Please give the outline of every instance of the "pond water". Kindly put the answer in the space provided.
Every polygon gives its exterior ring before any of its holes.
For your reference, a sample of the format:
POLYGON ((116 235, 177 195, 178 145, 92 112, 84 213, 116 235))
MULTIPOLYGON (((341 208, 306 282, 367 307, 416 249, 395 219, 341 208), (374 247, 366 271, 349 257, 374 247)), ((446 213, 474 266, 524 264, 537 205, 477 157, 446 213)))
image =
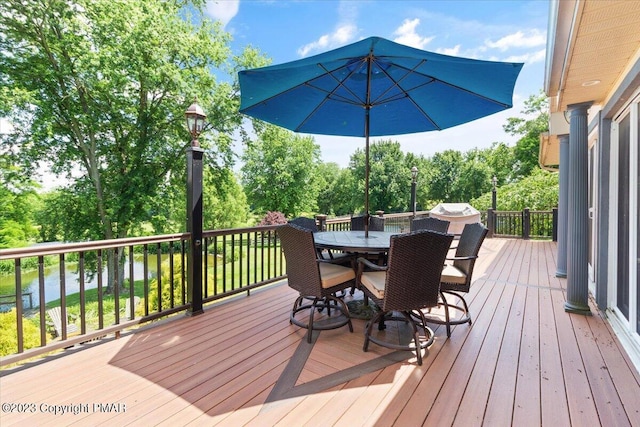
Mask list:
MULTIPOLYGON (((22 277, 22 285, 23 293, 31 293, 31 301, 28 296, 23 296, 23 307, 29 308, 30 302, 34 308, 39 306, 40 302, 39 297, 39 285, 38 272, 36 271, 23 272, 22 277)), ((58 264, 45 268, 44 273, 45 303, 55 300, 60 298, 60 271, 58 264)), ((77 271, 77 267, 74 265, 65 267, 65 285, 66 295, 78 293, 80 289, 79 275, 77 271)), ((6 276, 0 276, 0 287, 3 291, 1 293, 14 293, 15 283, 15 278, 13 274, 6 276)), ((152 278, 156 276, 157 256, 154 254, 148 256, 148 278, 152 278)), ((142 280, 144 277, 144 266, 143 262, 134 260, 134 280, 142 280)), ((97 288, 98 282, 97 274, 91 278, 85 274, 85 289, 92 289, 97 288)), ((129 263, 127 259, 124 266, 125 279, 129 278, 129 263)), ((103 286, 106 286, 107 280, 107 274, 106 269, 102 274, 103 286)), ((162 255, 162 262, 169 256, 162 255)), ((0 308, 3 309, 9 308, 3 304, 0 308)), ((14 303, 9 306, 15 306, 14 303)))

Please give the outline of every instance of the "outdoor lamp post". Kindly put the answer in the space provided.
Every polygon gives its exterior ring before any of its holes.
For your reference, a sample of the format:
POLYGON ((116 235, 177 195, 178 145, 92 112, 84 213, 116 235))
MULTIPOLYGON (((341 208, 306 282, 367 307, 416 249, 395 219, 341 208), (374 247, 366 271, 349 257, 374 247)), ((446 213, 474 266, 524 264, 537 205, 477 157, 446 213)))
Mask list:
POLYGON ((187 128, 191 135, 191 145, 186 149, 187 169, 187 230, 190 234, 189 255, 187 259, 187 278, 189 307, 186 314, 191 316, 203 313, 202 270, 203 211, 202 197, 203 181, 203 155, 204 151, 199 145, 198 138, 205 127, 206 114, 198 104, 196 99, 185 111, 187 128))
POLYGON ((492 208, 495 212, 496 209, 497 203, 497 192, 496 194, 497 186, 497 177, 494 175, 492 179, 492 208))
POLYGON ((412 182, 411 183, 411 207, 413 216, 415 219, 416 213, 416 207, 417 203, 416 198, 416 192, 417 180, 418 170, 416 166, 413 166, 411 169, 412 182))
POLYGON ((206 117, 207 117, 203 110, 197 103, 197 99, 194 99, 194 101, 187 109, 185 113, 187 128, 190 133, 192 138, 191 145, 195 147, 199 147, 198 136, 199 138, 200 133, 204 130, 206 117))

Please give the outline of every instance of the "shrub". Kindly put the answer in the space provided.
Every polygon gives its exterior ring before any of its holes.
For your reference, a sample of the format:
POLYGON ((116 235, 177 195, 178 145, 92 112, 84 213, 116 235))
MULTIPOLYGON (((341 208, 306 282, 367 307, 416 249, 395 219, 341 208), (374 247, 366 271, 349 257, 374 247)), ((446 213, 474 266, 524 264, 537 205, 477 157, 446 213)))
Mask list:
POLYGON ((285 216, 282 212, 276 211, 268 211, 258 225, 259 226, 273 225, 286 224, 287 220, 285 216))
MULTIPOLYGON (((0 313, 0 356, 4 356, 16 353, 18 348, 17 343, 16 316, 16 311, 14 307, 8 312, 4 313, 0 313)), ((23 342, 24 350, 40 346, 40 334, 36 319, 23 318, 23 342)))

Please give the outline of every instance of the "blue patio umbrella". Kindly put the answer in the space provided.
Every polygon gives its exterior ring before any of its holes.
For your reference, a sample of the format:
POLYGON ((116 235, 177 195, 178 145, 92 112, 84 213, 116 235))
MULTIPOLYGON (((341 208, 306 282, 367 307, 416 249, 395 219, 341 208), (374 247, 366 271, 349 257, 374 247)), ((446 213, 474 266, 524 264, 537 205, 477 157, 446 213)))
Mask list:
POLYGON ((365 137, 365 214, 369 214, 369 136, 393 135, 440 130, 468 122, 512 107, 513 88, 523 64, 475 60, 438 54, 409 47, 378 37, 371 37, 352 44, 310 57, 278 65, 240 71, 241 100, 240 112, 297 132, 315 134, 365 137))

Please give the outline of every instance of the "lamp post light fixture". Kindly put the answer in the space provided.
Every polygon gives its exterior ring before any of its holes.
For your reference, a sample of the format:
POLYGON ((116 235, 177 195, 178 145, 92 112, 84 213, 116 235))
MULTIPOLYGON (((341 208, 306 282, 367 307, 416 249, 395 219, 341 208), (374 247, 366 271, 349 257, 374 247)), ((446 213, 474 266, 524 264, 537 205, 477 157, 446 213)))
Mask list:
POLYGON ((416 213, 416 204, 417 206, 416 193, 417 181, 418 169, 415 165, 411 169, 412 182, 411 183, 411 207, 413 216, 415 219, 416 213))
POLYGON ((191 143, 192 147, 199 147, 198 137, 201 134, 205 127, 206 114, 205 114, 203 109, 197 104, 197 99, 194 99, 194 101, 187 109, 185 113, 187 128, 190 133, 192 138, 191 143))
POLYGON ((189 253, 187 260, 187 272, 188 298, 189 307, 186 314, 192 316, 203 313, 203 292, 202 285, 203 281, 202 260, 203 222, 203 155, 204 151, 199 145, 198 137, 205 130, 206 122, 206 115, 201 107, 197 103, 197 98, 185 112, 187 129, 191 135, 191 144, 186 148, 187 170, 187 230, 190 234, 189 253))

